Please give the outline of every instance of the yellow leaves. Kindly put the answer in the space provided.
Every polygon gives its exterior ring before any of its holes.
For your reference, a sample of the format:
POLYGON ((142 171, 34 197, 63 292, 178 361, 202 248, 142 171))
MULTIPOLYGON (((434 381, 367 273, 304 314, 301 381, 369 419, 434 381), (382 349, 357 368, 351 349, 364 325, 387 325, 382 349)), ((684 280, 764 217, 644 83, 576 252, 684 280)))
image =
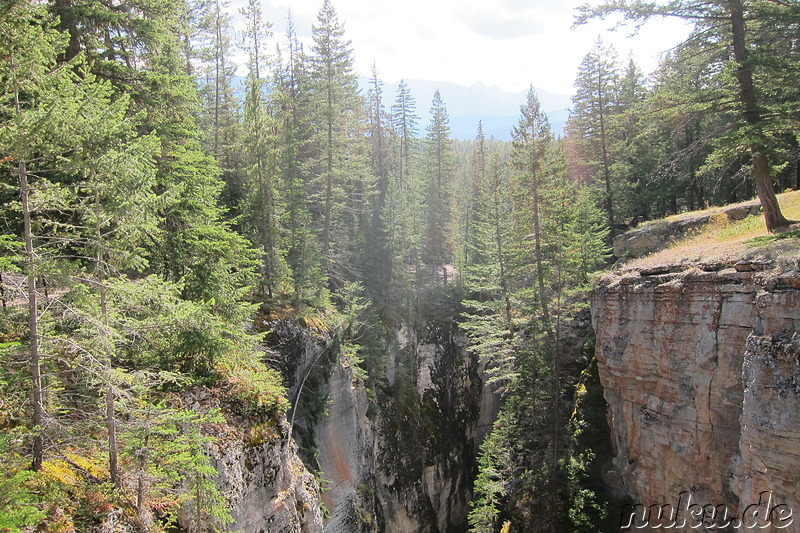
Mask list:
POLYGON ((62 459, 58 459, 53 461, 43 461, 41 472, 47 480, 73 487, 77 486, 81 481, 79 476, 68 462, 62 459))
POLYGON ((95 457, 87 457, 71 453, 66 453, 65 456, 74 464, 85 471, 88 474, 98 479, 105 479, 109 477, 109 473, 105 461, 100 461, 95 457))
POLYGON ((316 331, 322 333, 328 332, 330 328, 328 326, 323 320, 317 317, 310 316, 306 316, 299 319, 299 323, 302 327, 316 331))
POLYGON ((107 479, 109 475, 106 465, 99 459, 70 452, 66 452, 63 459, 58 459, 43 462, 41 472, 46 481, 55 482, 68 487, 76 487, 81 484, 86 475, 99 479, 107 479))

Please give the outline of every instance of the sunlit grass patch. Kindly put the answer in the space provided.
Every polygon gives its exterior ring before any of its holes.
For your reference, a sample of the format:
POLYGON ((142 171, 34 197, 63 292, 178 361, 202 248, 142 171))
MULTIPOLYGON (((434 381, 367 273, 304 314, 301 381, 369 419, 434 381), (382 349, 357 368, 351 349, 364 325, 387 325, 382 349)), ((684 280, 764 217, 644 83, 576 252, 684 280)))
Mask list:
MULTIPOLYGON (((667 246, 661 251, 626 264, 626 268, 648 266, 656 264, 722 260, 738 257, 746 257, 769 252, 770 247, 780 243, 780 250, 772 250, 778 255, 784 255, 794 249, 800 249, 800 229, 774 234, 767 232, 763 215, 752 215, 740 220, 730 220, 721 207, 713 209, 680 214, 655 223, 668 223, 698 217, 713 212, 707 224, 690 231, 687 236, 667 246)), ((796 221, 800 220, 800 191, 794 191, 777 195, 784 217, 796 221)))

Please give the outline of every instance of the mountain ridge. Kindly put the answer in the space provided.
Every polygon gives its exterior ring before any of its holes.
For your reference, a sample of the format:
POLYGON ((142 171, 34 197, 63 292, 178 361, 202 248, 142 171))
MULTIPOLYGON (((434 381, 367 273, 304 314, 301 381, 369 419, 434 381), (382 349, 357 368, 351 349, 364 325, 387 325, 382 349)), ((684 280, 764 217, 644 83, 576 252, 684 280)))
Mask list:
MULTIPOLYGON (((417 113, 420 117, 420 132, 423 133, 428 120, 427 108, 436 90, 439 91, 449 114, 452 137, 461 140, 473 139, 477 132, 477 125, 479 120, 483 122, 485 135, 500 140, 510 140, 513 127, 518 122, 520 106, 525 102, 527 91, 511 92, 494 85, 487 85, 481 82, 469 86, 465 86, 450 82, 410 79, 405 81, 417 104, 417 113)), ((571 96, 534 88, 542 106, 550 121, 553 131, 557 135, 562 135, 571 103, 571 96)), ((388 108, 393 104, 399 82, 382 82, 384 106, 388 108)), ((359 85, 366 95, 372 81, 365 77, 359 77, 359 85)))

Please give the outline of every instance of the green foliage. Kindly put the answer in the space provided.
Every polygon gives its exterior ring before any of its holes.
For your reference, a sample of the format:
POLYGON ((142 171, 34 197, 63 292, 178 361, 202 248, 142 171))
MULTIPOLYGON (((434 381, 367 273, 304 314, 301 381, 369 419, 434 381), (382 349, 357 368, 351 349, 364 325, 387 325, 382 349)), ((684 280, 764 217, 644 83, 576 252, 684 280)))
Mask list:
POLYGON ((243 404, 246 413, 263 413, 276 416, 285 412, 289 406, 280 374, 276 371, 267 367, 254 357, 255 353, 250 351, 250 357, 243 357, 239 354, 233 354, 229 357, 225 357, 217 366, 217 370, 220 375, 219 383, 224 387, 238 400, 243 404))
MULTIPOLYGON (((478 464, 478 475, 473 485, 475 495, 470 503, 471 510, 468 519, 472 531, 476 533, 494 533, 497 529, 504 499, 507 495, 505 477, 503 470, 503 465, 508 463, 507 452, 501 444, 500 430, 489 434, 480 447, 481 453, 478 464)), ((502 427, 502 421, 495 423, 496 429, 502 427)))
POLYGON ((467 286, 477 298, 463 301, 469 311, 459 325, 470 335, 470 350, 485 360, 489 381, 502 386, 506 396, 499 419, 483 445, 470 520, 474 531, 495 531, 507 517, 514 528, 538 530, 555 524, 557 528, 581 527, 586 507, 593 505, 594 494, 585 487, 581 466, 588 460, 572 446, 573 438, 567 428, 570 398, 574 381, 575 349, 565 331, 577 311, 582 307, 589 273, 603 266, 608 259, 608 223, 595 202, 595 191, 570 179, 564 144, 553 139, 534 92, 530 91, 514 134, 510 163, 511 177, 507 183, 495 163, 477 187, 477 200, 471 221, 470 265, 466 272, 467 286))
POLYGON ((427 201, 426 216, 425 245, 422 251, 422 259, 433 268, 434 282, 438 284, 438 273, 434 271, 438 266, 453 262, 455 244, 450 223, 453 207, 452 191, 453 171, 453 149, 450 134, 449 118, 445 104, 438 90, 434 94, 430 110, 431 120, 428 126, 425 142, 425 167, 427 183, 425 194, 427 201))
POLYGON ((132 465, 132 475, 136 482, 131 486, 139 515, 157 510, 166 517, 166 524, 175 524, 179 511, 185 513, 191 531, 223 531, 232 520, 225 500, 216 487, 216 471, 209 461, 204 448, 216 439, 203 433, 202 428, 209 425, 225 423, 218 411, 202 414, 174 407, 168 402, 153 403, 141 400, 135 406, 136 421, 120 436, 124 444, 124 455, 132 465))
MULTIPOLYGON (((694 26, 693 34, 667 56, 658 72, 653 93, 641 103, 651 119, 641 137, 645 147, 654 147, 653 154, 660 156, 640 168, 640 177, 647 183, 636 190, 644 196, 640 213, 653 209, 655 216, 702 207, 704 203, 721 204, 751 198, 756 192, 764 205, 765 219, 770 231, 786 223, 775 198, 774 186, 795 185, 795 177, 786 162, 795 160, 797 153, 796 130, 798 109, 790 95, 796 93, 796 85, 783 77, 797 70, 797 53, 790 44, 794 38, 792 26, 797 20, 796 8, 790 3, 764 1, 744 2, 738 0, 705 2, 683 1, 616 1, 580 6, 577 23, 619 14, 638 28, 649 20, 665 17, 689 20, 694 26)), ((629 160, 628 167, 638 166, 629 160)))
MULTIPOLYGON (((19 453, 18 447, 11 444, 12 439, 18 440, 20 435, 5 433, 0 436, 0 531, 12 533, 19 533, 26 531, 25 527, 37 525, 46 515, 38 506, 41 502, 33 483, 34 473, 28 470, 23 465, 25 460, 19 453)), ((6 388, 4 383, 0 381, 0 399, 4 396, 6 388)))

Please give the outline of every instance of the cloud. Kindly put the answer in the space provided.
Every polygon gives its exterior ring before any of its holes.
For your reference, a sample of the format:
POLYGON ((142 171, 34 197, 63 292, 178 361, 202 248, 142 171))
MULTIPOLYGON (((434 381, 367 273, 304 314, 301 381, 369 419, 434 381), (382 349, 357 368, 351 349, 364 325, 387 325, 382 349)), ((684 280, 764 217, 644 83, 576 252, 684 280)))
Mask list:
POLYGON ((462 12, 456 18, 477 34, 493 40, 512 39, 541 33, 546 26, 529 12, 514 15, 498 12, 475 11, 471 12, 462 12))
MULTIPOLYGON (((596 21, 572 30, 573 8, 587 0, 403 0, 332 0, 341 21, 345 24, 345 37, 351 41, 358 73, 368 76, 374 62, 384 80, 415 79, 453 82, 467 86, 480 81, 490 85, 495 84, 511 92, 525 91, 530 84, 557 93, 570 94, 580 60, 589 50, 598 34, 616 46, 623 59, 630 49, 645 71, 651 71, 657 61, 658 52, 671 47, 687 32, 664 21, 652 21, 636 39, 626 39, 627 32, 607 33, 608 23, 596 21)), ((323 0, 262 0, 266 17, 273 22, 274 42, 283 45, 286 12, 290 6, 298 35, 308 53, 311 45, 311 29, 323 0)), ((247 0, 231 0, 233 10, 238 10, 247 0)))
MULTIPOLYGON (((535 3, 537 9, 552 13, 570 13, 576 3, 563 0, 537 0, 535 3)), ((530 9, 533 2, 530 0, 499 0, 496 2, 507 10, 513 13, 520 12, 530 9)))

